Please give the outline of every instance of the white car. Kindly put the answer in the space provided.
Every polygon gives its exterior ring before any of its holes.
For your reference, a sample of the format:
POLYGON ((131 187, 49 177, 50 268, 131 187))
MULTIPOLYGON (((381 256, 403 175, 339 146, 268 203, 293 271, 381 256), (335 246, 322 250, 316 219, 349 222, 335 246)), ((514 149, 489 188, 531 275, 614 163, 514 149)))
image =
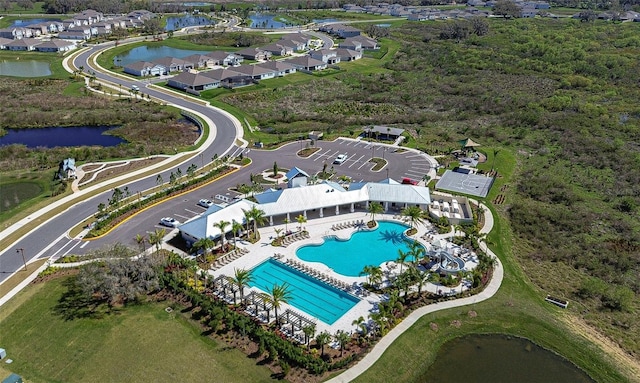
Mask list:
POLYGON ((163 217, 162 219, 161 217, 160 223, 161 225, 173 228, 176 228, 179 224, 180 226, 180 222, 173 218, 169 217, 163 217))
POLYGON ((347 157, 347 155, 345 154, 341 154, 336 157, 336 159, 332 162, 335 164, 341 164, 346 161, 347 157))
POLYGON ((198 205, 205 208, 208 208, 214 204, 213 202, 207 199, 201 199, 198 201, 198 205))

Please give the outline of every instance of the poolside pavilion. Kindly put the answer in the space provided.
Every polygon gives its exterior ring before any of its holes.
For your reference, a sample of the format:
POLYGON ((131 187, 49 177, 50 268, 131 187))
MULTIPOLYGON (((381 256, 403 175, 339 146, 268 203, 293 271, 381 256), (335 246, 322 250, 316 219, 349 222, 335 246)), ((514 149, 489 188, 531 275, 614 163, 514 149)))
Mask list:
MULTIPOLYGON (((270 189, 260 194, 254 196, 258 203, 245 199, 239 200, 228 205, 213 205, 201 216, 187 222, 179 227, 180 232, 185 241, 191 244, 202 238, 208 237, 214 239, 219 238, 222 232, 212 224, 222 221, 246 223, 244 212, 256 207, 264 212, 265 217, 271 226, 285 221, 294 222, 296 217, 301 215, 308 219, 321 218, 328 216, 367 210, 371 202, 378 202, 382 204, 385 212, 394 211, 399 211, 409 206, 417 206, 427 211, 431 201, 429 188, 412 185, 405 185, 391 179, 386 179, 379 182, 352 183, 348 189, 337 183, 328 181, 314 185, 306 185, 278 190, 270 189)), ((225 235, 232 229, 230 224, 226 230, 225 235)))

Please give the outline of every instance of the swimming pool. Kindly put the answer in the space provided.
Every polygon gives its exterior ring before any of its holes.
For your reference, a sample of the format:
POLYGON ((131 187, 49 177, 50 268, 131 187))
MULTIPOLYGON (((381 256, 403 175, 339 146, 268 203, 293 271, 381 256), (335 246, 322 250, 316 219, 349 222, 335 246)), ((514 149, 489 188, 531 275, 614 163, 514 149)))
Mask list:
POLYGON ((280 284, 287 283, 292 296, 288 304, 330 325, 338 319, 359 302, 358 298, 313 278, 301 272, 274 260, 270 259, 253 268, 251 273, 253 281, 249 285, 267 292, 271 290, 274 284, 280 284))
POLYGON ((370 265, 378 266, 385 262, 398 259, 398 249, 408 252, 408 247, 403 233, 408 227, 398 223, 379 220, 377 229, 373 231, 360 231, 353 234, 349 240, 342 240, 330 237, 325 239, 321 245, 309 245, 299 248, 296 254, 302 260, 310 262, 318 262, 323 263, 338 273, 347 276, 359 276, 365 266, 370 265))

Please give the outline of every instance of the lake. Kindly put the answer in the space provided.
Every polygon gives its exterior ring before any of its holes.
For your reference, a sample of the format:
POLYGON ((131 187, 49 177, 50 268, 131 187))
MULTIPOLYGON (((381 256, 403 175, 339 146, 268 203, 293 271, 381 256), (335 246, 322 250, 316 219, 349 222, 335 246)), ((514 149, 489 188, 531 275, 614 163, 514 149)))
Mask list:
POLYGON ((289 26, 285 23, 280 21, 276 21, 275 18, 279 16, 272 14, 254 13, 249 18, 251 21, 250 27, 257 29, 276 29, 285 28, 289 26))
POLYGON ((177 16, 168 17, 165 29, 167 31, 173 31, 181 29, 186 27, 193 26, 211 25, 216 23, 216 21, 205 16, 191 15, 187 15, 176 17, 177 16))
POLYGON ((168 57, 183 58, 195 54, 204 54, 212 52, 210 51, 202 51, 181 49, 164 46, 153 47, 145 46, 141 46, 132 49, 123 55, 116 56, 114 59, 114 64, 120 66, 124 66, 137 61, 152 61, 164 57, 168 57))
POLYGON ((111 126, 80 126, 78 127, 56 127, 36 128, 6 129, 7 133, 0 138, 0 146, 15 144, 21 144, 25 145, 29 148, 44 147, 48 148, 57 147, 96 146, 101 146, 105 147, 112 146, 127 142, 123 139, 118 137, 102 134, 115 127, 111 126))
POLYGON ((595 383, 588 375, 564 358, 533 343, 527 339, 495 334, 490 335, 471 335, 455 339, 443 345, 434 363, 419 382, 424 383, 455 383, 462 382, 466 383, 505 382, 532 383, 566 382, 579 383, 595 383))
POLYGON ((0 76, 25 77, 42 77, 51 75, 51 71, 49 63, 43 61, 31 60, 0 60, 0 76))
POLYGON ((60 19, 54 18, 35 18, 33 19, 16 20, 9 26, 12 27, 22 27, 46 22, 61 21, 60 19))

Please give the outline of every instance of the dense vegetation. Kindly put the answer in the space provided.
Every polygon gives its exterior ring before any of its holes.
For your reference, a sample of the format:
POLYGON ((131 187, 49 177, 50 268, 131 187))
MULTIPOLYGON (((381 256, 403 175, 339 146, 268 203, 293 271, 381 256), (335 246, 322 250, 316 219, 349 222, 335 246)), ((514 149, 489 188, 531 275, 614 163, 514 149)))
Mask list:
POLYGON ((574 20, 490 20, 490 32, 483 36, 469 34, 461 39, 444 38, 443 32, 451 28, 447 23, 407 23, 392 30, 392 38, 382 44, 401 41, 401 47, 392 57, 385 57, 384 70, 350 70, 346 64, 341 73, 300 84, 287 85, 263 91, 228 95, 223 100, 247 111, 265 130, 280 135, 318 129, 349 132, 368 124, 390 124, 408 129, 420 148, 455 148, 457 140, 469 136, 480 141, 500 160, 500 149, 518 155, 517 183, 508 186, 508 200, 498 211, 509 220, 516 237, 514 252, 533 281, 546 292, 581 301, 572 307, 634 354, 640 351, 640 328, 632 320, 640 287, 640 243, 638 206, 640 193, 639 139, 640 111, 638 107, 640 68, 637 58, 640 51, 640 27, 636 24, 584 23, 574 20))

